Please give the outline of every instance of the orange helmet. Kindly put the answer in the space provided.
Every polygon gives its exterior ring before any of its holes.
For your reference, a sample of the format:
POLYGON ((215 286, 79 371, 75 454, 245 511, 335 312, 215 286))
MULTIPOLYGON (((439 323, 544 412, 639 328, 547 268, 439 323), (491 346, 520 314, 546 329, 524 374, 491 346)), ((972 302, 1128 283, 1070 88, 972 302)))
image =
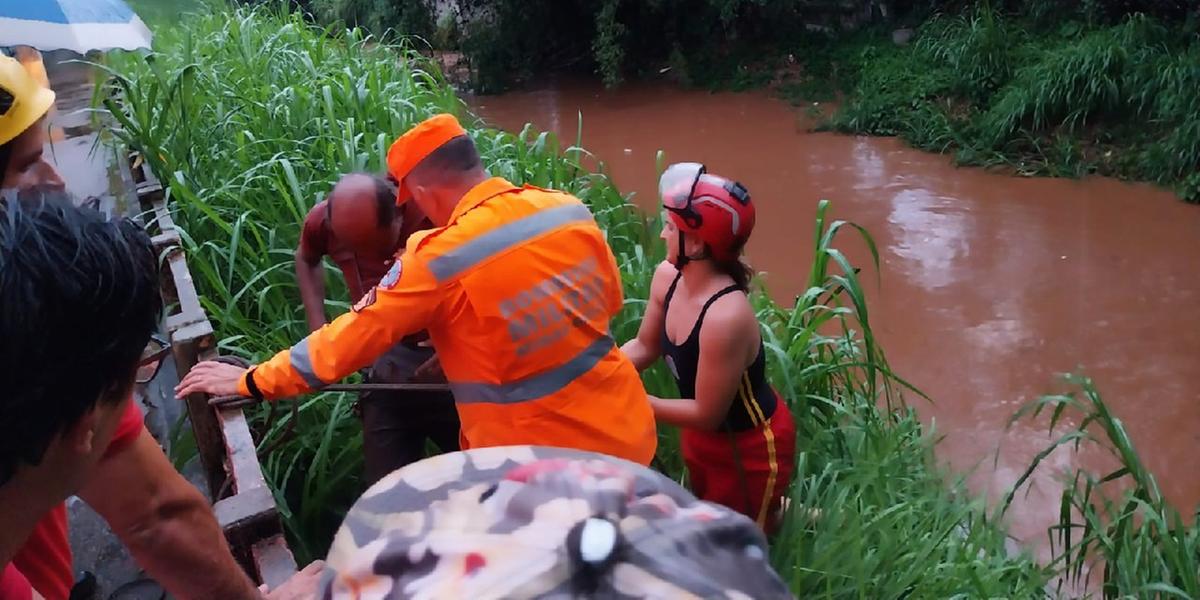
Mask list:
MULTIPOLYGON (((707 245, 711 257, 722 262, 736 259, 754 228, 756 214, 748 190, 740 183, 723 177, 707 173, 704 165, 699 163, 677 163, 669 166, 660 178, 659 190, 664 208, 676 226, 697 236, 707 245)), ((681 238, 680 267, 690 259, 683 254, 681 238)))

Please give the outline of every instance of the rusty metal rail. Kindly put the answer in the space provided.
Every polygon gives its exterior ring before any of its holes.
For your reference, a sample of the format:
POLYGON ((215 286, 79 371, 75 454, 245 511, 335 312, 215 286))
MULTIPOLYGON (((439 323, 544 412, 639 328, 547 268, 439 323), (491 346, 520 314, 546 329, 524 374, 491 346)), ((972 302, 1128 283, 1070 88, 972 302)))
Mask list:
MULTIPOLYGON (((246 418, 241 408, 212 408, 205 394, 193 394, 186 399, 186 406, 215 514, 238 561, 252 578, 273 588, 287 580, 297 569, 293 555, 287 545, 274 497, 265 480, 246 418)), ((165 324, 177 370, 182 375, 197 363, 217 357, 217 338, 197 295, 181 244, 181 239, 165 202, 163 187, 146 166, 129 161, 123 165, 122 179, 127 175, 144 217, 144 223, 160 256, 160 283, 165 305, 172 308, 166 316, 165 324)))

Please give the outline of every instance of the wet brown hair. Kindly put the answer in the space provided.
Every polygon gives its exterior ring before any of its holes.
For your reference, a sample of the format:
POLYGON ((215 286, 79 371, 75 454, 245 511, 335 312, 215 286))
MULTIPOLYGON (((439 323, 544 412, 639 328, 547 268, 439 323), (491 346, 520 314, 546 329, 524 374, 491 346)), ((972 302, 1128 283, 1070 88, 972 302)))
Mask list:
POLYGON ((718 271, 730 277, 738 288, 748 293, 750 289, 750 285, 755 273, 751 266, 741 258, 745 242, 744 240, 733 249, 734 259, 722 261, 713 257, 713 253, 709 245, 705 243, 704 254, 711 261, 718 271))

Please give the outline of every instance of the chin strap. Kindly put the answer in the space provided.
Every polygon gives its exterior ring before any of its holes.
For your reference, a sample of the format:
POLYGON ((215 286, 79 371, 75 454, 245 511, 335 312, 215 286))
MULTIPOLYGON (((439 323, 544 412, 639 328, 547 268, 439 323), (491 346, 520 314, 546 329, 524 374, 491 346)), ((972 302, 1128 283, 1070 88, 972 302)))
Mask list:
POLYGON ((682 270, 684 266, 688 264, 692 259, 686 255, 683 242, 682 235, 679 235, 677 256, 675 261, 673 263, 678 270, 682 270))
POLYGON ((685 252, 682 234, 679 239, 677 257, 672 263, 678 270, 682 270, 689 262, 704 260, 711 258, 712 253, 706 244, 705 250, 700 256, 694 257, 688 256, 685 252))

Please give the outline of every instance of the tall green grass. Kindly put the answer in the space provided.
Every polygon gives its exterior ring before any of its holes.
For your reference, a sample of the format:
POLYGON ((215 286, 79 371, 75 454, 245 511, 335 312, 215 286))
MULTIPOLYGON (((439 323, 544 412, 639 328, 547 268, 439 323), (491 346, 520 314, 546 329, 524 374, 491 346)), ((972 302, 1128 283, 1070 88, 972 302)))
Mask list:
MULTIPOLYGON (((567 189, 589 203, 620 263, 627 304, 612 324, 614 336, 623 341, 635 335, 654 267, 664 258, 656 220, 637 211, 602 172, 583 169, 586 150, 528 126, 516 134, 490 129, 466 112, 434 67, 405 45, 376 45, 357 31, 323 31, 268 8, 244 8, 195 18, 158 33, 156 53, 147 58, 114 56, 111 79, 96 96, 111 115, 113 142, 139 152, 166 184, 204 305, 218 329, 223 351, 259 360, 301 338, 307 331, 293 273, 293 256, 302 217, 342 172, 381 169, 390 138, 434 112, 453 111, 466 123, 492 173, 517 182, 567 189)), ((1004 528, 961 482, 935 467, 932 438, 904 401, 915 392, 893 374, 872 330, 862 279, 838 247, 843 236, 853 235, 868 243, 877 273, 878 261, 869 234, 850 223, 828 220, 824 201, 814 216, 808 288, 790 308, 776 305, 761 290, 752 296, 763 325, 772 380, 787 400, 797 420, 797 473, 783 530, 773 540, 771 561, 801 597, 1040 597, 1056 572, 1006 548, 1004 528)), ((276 447, 262 459, 299 561, 322 557, 344 512, 361 491, 361 433, 347 395, 325 393, 302 398, 296 415, 280 410, 267 426, 269 408, 251 416, 260 448, 276 447)), ((685 482, 674 432, 664 431, 658 466, 685 482)), ((647 389, 662 396, 673 393, 671 380, 660 364, 645 374, 647 389)), ((330 309, 344 312, 349 306, 344 286, 330 265, 330 309)))
POLYGON ((1061 520, 1051 531, 1056 542, 1054 567, 1062 572, 1058 588, 1097 589, 1104 598, 1200 598, 1200 519, 1200 507, 1192 516, 1190 523, 1186 523, 1178 510, 1166 501, 1153 474, 1145 467, 1121 419, 1112 412, 1088 378, 1075 375, 1066 377, 1072 392, 1044 397, 1021 408, 1012 421, 1049 412, 1048 425, 1052 431, 1061 424, 1073 423, 1042 451, 1016 484, 1000 508, 1006 511, 1015 493, 1052 452, 1067 447, 1077 449, 1083 444, 1095 444, 1110 453, 1117 468, 1101 476, 1079 470, 1069 474, 1060 500, 1061 520))

